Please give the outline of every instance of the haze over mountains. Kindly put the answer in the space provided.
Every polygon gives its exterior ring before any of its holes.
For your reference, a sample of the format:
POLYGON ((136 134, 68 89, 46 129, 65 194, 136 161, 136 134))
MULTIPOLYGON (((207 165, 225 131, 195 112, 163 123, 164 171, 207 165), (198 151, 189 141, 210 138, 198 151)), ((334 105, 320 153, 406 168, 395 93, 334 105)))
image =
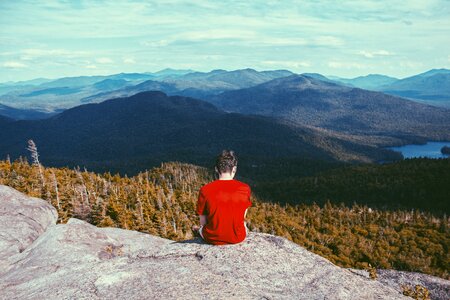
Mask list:
POLYGON ((376 89, 381 86, 388 85, 400 80, 396 78, 383 75, 375 74, 368 74, 370 75, 356 77, 356 78, 349 79, 332 76, 328 78, 335 81, 335 82, 339 82, 349 86, 363 88, 361 89, 366 89, 371 90, 376 89))
POLYGON ((11 118, 16 120, 31 119, 29 120, 38 119, 44 119, 49 117, 55 114, 56 112, 53 113, 49 112, 43 112, 38 110, 30 109, 21 109, 15 108, 1 104, 0 105, 0 116, 3 116, 11 118))
POLYGON ((52 111, 56 109, 67 109, 84 103, 99 102, 116 97, 130 96, 139 92, 151 90, 159 90, 171 95, 178 95, 198 97, 251 86, 276 78, 291 75, 290 71, 264 71, 260 72, 250 69, 232 71, 216 70, 206 73, 187 70, 175 70, 168 69, 153 73, 125 73, 108 76, 93 76, 69 77, 30 86, 27 82, 20 85, 7 86, 9 85, 0 86, 0 103, 17 108, 35 109, 42 111, 52 111))
POLYGON ((436 105, 450 107, 450 70, 442 69, 437 70, 433 70, 414 76, 406 78, 378 88, 379 90, 383 92, 413 99, 423 100, 422 102, 436 105))
POLYGON ((127 74, 119 74, 108 76, 91 76, 69 77, 36 83, 33 81, 10 85, 4 84, 0 88, 1 95, 0 98, 0 103, 16 108, 25 109, 32 109, 44 112, 52 112, 59 109, 65 109, 82 104, 81 99, 88 96, 98 93, 122 88, 131 85, 137 84, 155 77, 156 76, 150 74, 131 73, 127 74))
MULTIPOLYGON (((55 112, 82 104, 102 101, 118 97, 130 96, 139 92, 151 90, 159 90, 171 95, 180 95, 203 99, 228 91, 251 87, 275 79, 289 76, 294 74, 286 70, 264 71, 256 71, 252 69, 246 69, 230 71, 220 70, 214 70, 210 72, 198 72, 191 70, 178 70, 167 69, 154 73, 124 73, 106 76, 91 76, 69 77, 54 80, 46 79, 39 79, 15 83, 0 83, 0 104, 17 109, 36 110, 41 113, 55 112)), ((326 82, 333 82, 342 85, 378 91, 411 99, 433 105, 448 107, 450 102, 450 71, 445 69, 438 69, 400 80, 395 78, 382 75, 371 75, 348 79, 330 76, 326 77, 320 74, 312 73, 302 74, 326 82)), ((26 113, 30 113, 30 119, 40 118, 33 113, 27 111, 19 113, 2 110, 0 114, 14 118, 19 115, 23 118, 28 118, 26 113)))
POLYGON ((348 85, 365 89, 380 91, 389 94, 407 98, 424 103, 432 105, 450 108, 450 70, 446 69, 434 69, 429 71, 402 79, 399 79, 382 75, 378 75, 374 74, 350 79, 344 79, 336 77, 329 77, 338 82, 348 85))

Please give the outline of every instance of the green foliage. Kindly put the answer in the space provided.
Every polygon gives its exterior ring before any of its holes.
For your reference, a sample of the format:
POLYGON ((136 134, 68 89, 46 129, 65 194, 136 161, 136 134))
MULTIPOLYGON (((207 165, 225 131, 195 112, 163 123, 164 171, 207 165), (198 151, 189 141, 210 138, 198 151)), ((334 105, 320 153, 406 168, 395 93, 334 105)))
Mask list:
MULTIPOLYGON (((380 210, 357 204, 349 206, 327 202, 322 206, 314 204, 284 205, 264 202, 253 196, 252 200, 253 204, 247 215, 249 229, 253 231, 270 233, 285 237, 341 266, 366 269, 369 264, 375 268, 382 268, 421 272, 438 276, 448 279, 450 267, 450 220, 447 216, 414 210, 380 210)), ((175 240, 183 240, 193 238, 191 227, 199 221, 195 211, 199 188, 214 178, 206 169, 192 165, 179 163, 165 163, 158 167, 132 177, 113 175, 109 173, 97 174, 78 169, 56 168, 41 168, 45 181, 41 180, 38 168, 24 160, 0 161, 0 184, 8 185, 29 195, 46 199, 58 210, 59 217, 58 222, 65 223, 71 217, 79 218, 101 227, 105 226, 136 230, 175 240)))
POLYGON ((283 203, 314 203, 323 204, 328 200, 338 203, 342 202, 348 205, 355 203, 368 205, 382 209, 418 209, 439 214, 445 213, 450 215, 450 189, 448 188, 450 180, 450 159, 409 159, 399 162, 381 165, 370 164, 338 168, 320 173, 314 176, 273 181, 259 182, 254 189, 267 199, 271 199, 283 203))

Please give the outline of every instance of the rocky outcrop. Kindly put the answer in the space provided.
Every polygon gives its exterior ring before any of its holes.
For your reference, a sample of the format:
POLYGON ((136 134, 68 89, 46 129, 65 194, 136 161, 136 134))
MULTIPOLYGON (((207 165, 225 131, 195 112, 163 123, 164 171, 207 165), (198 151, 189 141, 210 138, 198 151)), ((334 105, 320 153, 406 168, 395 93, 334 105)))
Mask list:
POLYGON ((400 299, 405 298, 397 291, 391 287, 336 266, 327 260, 283 238, 267 234, 251 232, 245 241, 237 245, 215 246, 205 244, 199 239, 177 242, 134 231, 112 228, 99 228, 80 220, 72 218, 67 224, 56 224, 55 212, 45 201, 29 198, 0 185, 0 207, 2 214, 0 243, 9 247, 2 246, 0 254, 4 263, 0 272, 0 299, 165 299, 171 298, 206 299, 400 299))
MULTIPOLYGON (((378 269, 376 272, 378 281, 395 289, 400 291, 404 291, 409 288, 410 290, 414 291, 417 286, 425 287, 428 291, 431 299, 440 299, 445 300, 450 299, 450 281, 437 277, 415 272, 409 272, 393 270, 388 270, 378 269)), ((370 277, 369 272, 364 270, 348 269, 357 274, 369 278, 370 277)))
POLYGON ((408 287, 414 289, 415 286, 418 285, 428 288, 431 298, 432 299, 450 299, 450 281, 437 277, 414 272, 408 272, 392 270, 378 270, 378 280, 384 284, 391 286, 397 289, 403 286, 408 287))
POLYGON ((58 216, 55 208, 44 200, 27 196, 7 186, 0 185, 0 274, 14 255, 20 253, 25 249, 37 238, 47 230, 49 226, 55 225, 58 216))

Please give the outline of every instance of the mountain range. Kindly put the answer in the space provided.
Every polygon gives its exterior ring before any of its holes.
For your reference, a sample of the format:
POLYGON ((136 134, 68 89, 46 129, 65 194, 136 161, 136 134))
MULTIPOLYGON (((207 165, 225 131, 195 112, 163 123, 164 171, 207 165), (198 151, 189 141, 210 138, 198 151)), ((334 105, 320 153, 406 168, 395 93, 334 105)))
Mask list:
POLYGON ((412 99, 420 100, 421 102, 440 106, 450 107, 450 70, 444 69, 435 69, 421 74, 396 81, 388 85, 384 85, 377 88, 377 89, 386 93, 412 99))
POLYGON ((147 80, 155 78, 152 74, 128 73, 122 73, 108 76, 90 76, 68 77, 47 81, 37 84, 32 84, 29 82, 24 82, 20 85, 4 86, 0 87, 0 91, 5 90, 9 91, 0 95, 0 103, 9 106, 20 109, 31 109, 41 111, 52 112, 73 107, 82 104, 81 99, 97 93, 120 89, 130 85, 135 85, 147 80))
POLYGON ((293 75, 286 77, 280 78, 249 88, 225 92, 211 97, 207 100, 226 111, 247 114, 255 114, 279 118, 290 124, 301 126, 308 126, 360 137, 370 137, 371 143, 383 145, 400 141, 404 143, 413 142, 418 139, 450 139, 450 110, 421 104, 411 101, 377 92, 343 86, 332 82, 328 82, 302 75, 293 75))
POLYGON ((56 112, 55 113, 43 112, 38 110, 28 109, 20 109, 7 106, 6 105, 0 104, 0 117, 6 117, 17 120, 30 119, 30 120, 39 119, 44 119, 49 117, 55 114, 56 112))
POLYGON ((217 94, 224 91, 253 86, 276 78, 294 74, 291 72, 282 70, 258 72, 252 69, 234 70, 236 71, 215 70, 208 72, 195 72, 191 70, 178 70, 167 69, 154 73, 124 73, 107 76, 91 76, 69 77, 44 82, 37 85, 32 82, 26 82, 0 86, 0 103, 16 108, 29 109, 52 112, 56 110, 67 109, 85 103, 97 103, 112 98, 129 96, 144 91, 159 90, 171 95, 180 95, 200 98, 213 94, 217 94))
MULTIPOLYGON (((144 168, 157 165, 162 161, 175 159, 202 165, 208 164, 207 157, 214 155, 223 148, 233 148, 255 163, 256 169, 247 170, 250 175, 261 169, 284 168, 284 172, 298 173, 297 166, 301 165, 307 174, 313 169, 342 162, 368 162, 400 159, 398 155, 381 147, 435 140, 450 140, 450 110, 422 104, 382 93, 343 85, 318 74, 297 75, 284 70, 260 72, 250 69, 232 71, 216 70, 206 73, 183 70, 164 70, 157 74, 118 74, 107 78, 103 76, 70 78, 40 83, 39 88, 21 95, 22 99, 36 99, 55 92, 55 102, 49 104, 59 108, 65 96, 81 95, 87 91, 105 91, 85 98, 77 98, 70 103, 102 103, 76 106, 53 116, 41 111, 0 106, 0 114, 7 117, 0 119, 2 130, 0 134, 0 155, 26 155, 25 144, 28 139, 35 139, 43 153, 43 160, 53 165, 84 165, 98 171, 136 172, 144 168), (199 100, 182 95, 198 95, 199 100), (16 119, 44 119, 12 121, 16 119), (67 86, 58 87, 62 82, 67 86)), ((421 76, 441 76, 442 72, 438 70, 421 76)))
POLYGON ((393 83, 399 80, 399 79, 392 77, 384 75, 376 74, 368 74, 370 75, 356 77, 351 79, 341 78, 333 76, 329 76, 328 78, 335 81, 352 87, 356 87, 369 90, 375 90, 381 86, 385 86, 393 83))
MULTIPOLYGON (((43 78, 21 82, 0 84, 0 103, 13 108, 29 110, 36 110, 40 112, 51 113, 76 106, 85 103, 96 103, 106 100, 119 97, 127 97, 143 91, 159 90, 170 95, 180 95, 203 99, 228 91, 251 87, 275 79, 289 76, 295 74, 287 70, 259 71, 248 69, 229 71, 219 69, 208 72, 199 72, 192 70, 181 70, 166 69, 153 73, 123 73, 105 76, 90 76, 68 77, 52 80, 43 78)), ((322 81, 346 86, 372 90, 408 98, 416 101, 437 106, 450 107, 450 87, 449 70, 443 69, 436 69, 414 76, 400 80, 389 76, 373 74, 350 79, 341 78, 333 76, 326 77, 316 73, 304 73, 303 75, 322 81)), ((36 114, 31 111, 25 111, 20 114, 22 119, 36 119, 36 114)), ((4 109, 0 114, 15 118, 13 114, 6 114, 4 109)))
MULTIPOLYGON (((329 80, 324 81, 319 74, 285 76, 266 81, 270 78, 285 75, 284 70, 265 73, 248 70, 229 72, 218 70, 210 73, 191 73, 179 75, 180 81, 161 81, 149 80, 111 92, 107 92, 101 97, 116 98, 96 104, 87 104, 68 109, 47 119, 14 121, 15 115, 0 120, 2 127, 0 134, 0 155, 16 157, 25 154, 26 140, 34 139, 42 152, 42 160, 52 165, 83 165, 98 171, 136 172, 145 168, 157 165, 162 161, 178 160, 207 166, 208 159, 224 148, 232 148, 243 154, 244 159, 254 161, 255 168, 243 172, 251 175, 265 167, 265 175, 276 166, 294 174, 299 173, 297 166, 302 165, 307 175, 313 169, 342 162, 368 162, 400 159, 399 155, 380 147, 433 140, 450 140, 450 110, 425 105, 386 94, 341 85, 329 80), (208 78, 213 77, 221 79, 213 82, 236 82, 236 77, 248 78, 240 84, 245 86, 259 80, 264 82, 247 88, 236 89, 203 97, 207 102, 183 96, 169 96, 178 93, 180 82, 185 82, 186 77, 208 78), (160 91, 168 91, 168 96, 160 91)), ((124 78, 120 79, 102 79, 92 85, 109 87, 126 83, 124 78)))
POLYGON ((80 100, 85 103, 96 102, 118 97, 130 96, 140 92, 152 90, 158 90, 171 95, 179 95, 203 99, 207 98, 211 95, 215 95, 225 91, 234 90, 254 86, 274 79, 292 75, 293 73, 285 70, 265 71, 259 72, 252 69, 244 69, 242 70, 229 71, 221 70, 214 70, 210 72, 198 72, 188 73, 181 76, 173 76, 164 78, 158 81, 154 80, 149 80, 137 85, 124 88, 108 92, 96 94, 80 100))
POLYGON ((342 84, 354 87, 377 91, 406 98, 423 103, 450 108, 450 70, 446 69, 433 69, 426 72, 405 78, 399 79, 383 75, 376 74, 350 79, 346 79, 337 77, 329 76, 330 79, 342 84))
POLYGON ((130 97, 114 99, 97 104, 87 104, 76 107, 44 120, 14 121, 4 118, 0 135, 0 156, 5 157, 9 154, 13 158, 26 155, 26 141, 32 138, 38 146, 43 164, 61 166, 72 166, 81 165, 97 171, 119 171, 125 173, 135 173, 143 169, 158 165, 163 161, 171 161, 176 160, 208 166, 212 164, 213 157, 223 149, 230 148, 238 152, 249 169, 243 171, 244 175, 259 173, 267 175, 272 168, 284 169, 287 174, 291 170, 295 173, 303 172, 307 174, 310 170, 337 164, 341 161, 368 161, 400 158, 396 153, 368 145, 361 144, 342 139, 313 128, 285 125, 275 119, 262 116, 227 113, 204 101, 182 96, 169 96, 157 91, 140 93, 130 97), (310 165, 310 169, 297 167, 310 165))
POLYGON ((285 77, 294 74, 291 72, 286 70, 264 71, 259 72, 248 68, 246 69, 231 71, 219 70, 215 70, 206 73, 200 72, 191 73, 167 81, 175 84, 175 85, 184 95, 194 97, 202 96, 205 94, 217 94, 224 91, 245 88, 257 85, 271 80, 277 78, 285 77))

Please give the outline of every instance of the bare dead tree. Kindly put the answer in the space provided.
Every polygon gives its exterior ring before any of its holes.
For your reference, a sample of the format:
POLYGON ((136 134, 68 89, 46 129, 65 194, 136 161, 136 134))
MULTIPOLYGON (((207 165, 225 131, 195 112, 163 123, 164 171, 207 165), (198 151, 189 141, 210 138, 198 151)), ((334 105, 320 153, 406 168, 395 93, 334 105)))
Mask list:
POLYGON ((46 186, 45 185, 45 180, 41 165, 39 161, 39 156, 38 152, 37 147, 33 140, 29 139, 31 140, 28 140, 28 145, 27 150, 30 151, 30 154, 33 161, 32 160, 32 164, 38 167, 40 179, 41 179, 42 187, 46 186))
POLYGON ((143 206, 143 205, 141 200, 140 200, 138 192, 136 192, 136 198, 138 203, 139 209, 139 215, 141 223, 142 224, 144 224, 143 206))
POLYGON ((56 196, 56 200, 58 209, 60 209, 60 200, 59 195, 58 184, 57 179, 55 173, 53 173, 53 183, 55 190, 56 196))
POLYGON ((173 215, 172 217, 172 226, 175 233, 177 233, 177 226, 176 221, 173 215))

